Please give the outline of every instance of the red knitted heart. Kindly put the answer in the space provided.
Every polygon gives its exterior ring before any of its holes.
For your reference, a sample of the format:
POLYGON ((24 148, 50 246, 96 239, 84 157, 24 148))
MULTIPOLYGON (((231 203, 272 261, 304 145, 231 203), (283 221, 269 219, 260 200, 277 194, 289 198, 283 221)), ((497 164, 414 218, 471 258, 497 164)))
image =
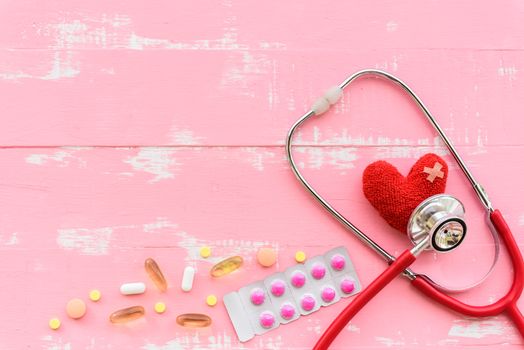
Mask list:
POLYGON ((385 161, 378 161, 371 164, 364 170, 363 177, 363 188, 365 196, 380 214, 390 225, 403 233, 407 232, 406 231, 409 218, 414 209, 425 199, 436 194, 443 193, 445 189, 448 171, 447 165, 441 157, 431 153, 423 156, 412 167, 407 177, 405 177, 392 165, 385 161))

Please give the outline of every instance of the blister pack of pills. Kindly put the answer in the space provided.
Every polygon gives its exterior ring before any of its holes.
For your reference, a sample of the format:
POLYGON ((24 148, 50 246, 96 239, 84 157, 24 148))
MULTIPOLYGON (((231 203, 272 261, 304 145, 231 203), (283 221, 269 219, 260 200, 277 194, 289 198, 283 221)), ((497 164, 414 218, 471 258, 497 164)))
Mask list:
POLYGON ((356 294, 361 290, 361 286, 347 250, 343 247, 337 247, 320 256, 313 257, 304 264, 298 264, 287 269, 283 272, 276 273, 263 280, 252 283, 234 292, 226 294, 223 299, 226 308, 240 342, 248 341, 256 335, 262 334, 297 319, 302 315, 307 315, 318 310, 322 306, 328 306, 337 302, 343 297, 348 297, 356 294))

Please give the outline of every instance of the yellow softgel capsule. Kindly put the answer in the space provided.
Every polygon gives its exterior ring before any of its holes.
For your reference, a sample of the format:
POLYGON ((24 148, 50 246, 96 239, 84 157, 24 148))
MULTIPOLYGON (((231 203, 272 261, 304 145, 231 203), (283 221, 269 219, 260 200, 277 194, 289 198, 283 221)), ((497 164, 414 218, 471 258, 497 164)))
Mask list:
POLYGON ((99 290, 95 289, 89 292, 89 296, 90 300, 96 302, 100 300, 101 298, 101 292, 99 290))
POLYGON ((61 324, 60 320, 57 318, 53 318, 49 320, 49 326, 52 330, 56 330, 60 328, 61 324))
POLYGON ((239 256, 234 256, 221 261, 213 266, 210 271, 211 276, 216 277, 221 277, 230 273, 236 270, 243 265, 243 258, 239 256))
POLYGON ((206 297, 206 304, 209 306, 215 306, 217 303, 217 297, 215 295, 211 294, 206 297))
POLYGON ((297 251, 295 255, 295 260, 300 263, 303 263, 306 259, 307 258, 305 252, 301 251, 297 251))
POLYGON ((110 322, 116 324, 120 323, 124 323, 138 319, 145 315, 145 309, 141 306, 134 306, 118 310, 112 313, 109 317, 110 322))
POLYGON ((207 257, 211 256, 211 248, 207 246, 205 246, 200 248, 200 256, 204 258, 209 258, 207 257))
POLYGON ((162 292, 165 292, 167 289, 167 282, 159 266, 154 259, 148 257, 145 261, 145 269, 150 278, 158 289, 162 292))
POLYGON ((160 314, 164 313, 166 310, 166 304, 162 302, 157 302, 156 304, 155 302, 154 308, 155 312, 159 313, 160 314))

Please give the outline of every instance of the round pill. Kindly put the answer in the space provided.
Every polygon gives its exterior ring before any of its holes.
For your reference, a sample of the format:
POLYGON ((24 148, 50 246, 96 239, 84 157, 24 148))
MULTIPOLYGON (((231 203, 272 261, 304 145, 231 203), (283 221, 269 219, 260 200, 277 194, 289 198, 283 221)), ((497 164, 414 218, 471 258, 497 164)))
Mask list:
POLYGON ((216 296, 211 294, 206 297, 206 304, 209 306, 215 306, 217 303, 217 298, 216 296))
POLYGON ((326 269, 324 265, 322 264, 315 264, 312 268, 311 273, 312 277, 318 280, 323 278, 324 277, 326 273, 326 269))
POLYGON ((207 257, 211 256, 211 248, 207 246, 205 246, 200 248, 200 256, 204 258, 209 258, 207 257))
POLYGON ((351 278, 347 278, 343 280, 342 279, 340 286, 341 290, 345 293, 348 294, 352 292, 355 288, 355 281, 351 278))
POLYGON ((282 317, 283 318, 287 320, 292 319, 295 314, 295 310, 294 306, 288 303, 284 304, 283 304, 280 310, 280 314, 282 317))
POLYGON ((274 316, 271 312, 267 311, 260 313, 260 325, 265 328, 270 328, 274 325, 275 321, 275 317, 274 316))
POLYGON ((275 264, 275 263, 277 259, 277 255, 276 251, 272 248, 268 247, 263 247, 258 250, 257 255, 257 260, 259 264, 265 267, 269 267, 275 264))
POLYGON ((160 314, 164 313, 166 310, 166 304, 162 302, 157 302, 156 304, 155 302, 154 308, 155 312, 159 313, 160 314))
POLYGON ((338 271, 344 269, 345 265, 345 259, 342 255, 338 254, 335 255, 331 257, 331 264, 332 268, 338 271))
POLYGON ((74 319, 78 319, 84 316, 86 312, 86 304, 81 299, 75 298, 76 299, 72 299, 67 303, 66 308, 66 312, 68 316, 74 319))
POLYGON ((305 252, 301 251, 297 251, 295 255, 295 260, 300 263, 302 263, 306 260, 306 256, 305 252))
POLYGON ((95 289, 89 292, 89 296, 90 300, 96 302, 100 300, 101 298, 101 292, 99 290, 95 289))
POLYGON ((336 295, 336 293, 334 289, 330 287, 324 287, 321 293, 321 297, 323 301, 328 302, 329 302, 333 301, 336 295))
POLYGON ((260 305, 264 302, 265 298, 265 296, 263 290, 259 288, 256 288, 252 290, 250 298, 252 303, 256 305, 260 305))
POLYGON ((284 281, 280 280, 276 280, 271 283, 271 291, 272 295, 277 296, 277 297, 282 296, 285 292, 285 285, 284 281))
POLYGON ((53 318, 49 320, 49 326, 52 330, 56 330, 60 328, 61 324, 60 320, 57 318, 53 318))
POLYGON ((301 306, 303 310, 307 311, 311 311, 315 306, 316 302, 313 296, 309 295, 305 295, 302 299, 301 302, 301 306))
POLYGON ((306 278, 304 274, 302 272, 298 271, 292 275, 291 280, 292 285, 298 288, 302 287, 305 283, 306 282, 306 278))

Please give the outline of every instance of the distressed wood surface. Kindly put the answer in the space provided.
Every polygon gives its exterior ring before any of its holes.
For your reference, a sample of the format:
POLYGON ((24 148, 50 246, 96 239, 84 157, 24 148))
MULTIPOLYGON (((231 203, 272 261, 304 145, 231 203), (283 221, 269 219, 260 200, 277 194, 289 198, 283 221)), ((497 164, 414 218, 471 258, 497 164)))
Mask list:
MULTIPOLYGON (((485 2, 438 2, 386 1, 379 4, 353 1, 308 4, 298 1, 143 2, 57 0, 41 2, 21 0, 0 2, 0 103, 2 107, 0 135, 0 199, 2 211, 0 223, 1 296, 0 349, 309 349, 347 301, 343 301, 243 344, 238 342, 222 305, 210 309, 204 302, 207 293, 224 294, 294 264, 293 255, 299 249, 312 256, 342 244, 348 248, 364 287, 385 268, 385 263, 322 211, 294 179, 284 154, 283 141, 289 127, 327 87, 341 82, 348 74, 366 67, 386 69, 411 85, 437 117, 512 228, 521 248, 524 219, 522 175, 524 169, 522 127, 524 40, 524 1, 496 5, 485 2), (111 326, 106 319, 111 310, 140 303, 148 310, 146 321, 131 328, 111 326), (243 255, 247 262, 240 272, 217 281, 208 278, 208 268, 221 258, 235 254, 243 255), (86 298, 91 288, 101 289, 104 298, 98 303, 88 302, 88 313, 82 320, 72 321, 65 316, 64 305, 72 297, 86 298), (164 269, 171 286, 165 296, 156 292, 141 267, 146 257, 154 257, 164 269), (189 331, 174 324, 176 315, 184 312, 204 312, 214 319, 212 328, 189 331), (274 246, 280 255, 277 265, 267 270, 257 265, 253 256, 262 245, 274 246), (123 297, 117 292, 121 282, 143 280, 152 288, 143 296, 123 297), (178 290, 183 268, 188 264, 198 267, 194 290, 187 294, 178 290), (212 246, 214 256, 206 261, 197 255, 202 244, 212 246), (62 320, 62 329, 51 332, 46 323, 55 314, 62 320), (169 307, 164 315, 153 314, 152 305, 162 299, 169 307)), ((475 280, 488 268, 494 249, 480 206, 444 147, 407 97, 387 83, 370 79, 355 83, 331 112, 305 126, 298 136, 296 153, 303 170, 333 204, 396 255, 409 243, 380 219, 361 194, 361 174, 369 162, 386 158, 405 173, 420 155, 430 151, 443 155, 450 163, 448 190, 466 204, 470 232, 467 243, 459 251, 445 255, 425 254, 415 266, 456 287, 475 280)), ((399 277, 357 316, 334 343, 332 349, 435 348, 439 349, 522 348, 523 341, 505 316, 477 319, 463 317, 431 302, 399 277)), ((493 274, 480 288, 459 295, 461 301, 486 305, 505 293, 512 279, 505 252, 493 274)))

